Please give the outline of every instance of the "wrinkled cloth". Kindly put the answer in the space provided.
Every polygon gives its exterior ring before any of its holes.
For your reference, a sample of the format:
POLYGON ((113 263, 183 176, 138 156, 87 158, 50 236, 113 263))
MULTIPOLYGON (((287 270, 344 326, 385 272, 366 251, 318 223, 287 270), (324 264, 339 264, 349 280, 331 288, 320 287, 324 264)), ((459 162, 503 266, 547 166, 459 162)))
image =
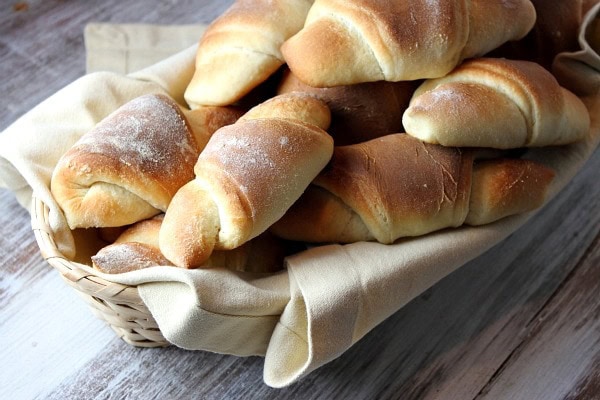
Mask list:
MULTIPOLYGON (((450 273, 498 243, 522 226, 535 213, 529 213, 506 218, 486 226, 448 229, 416 238, 402 239, 392 245, 362 242, 346 245, 319 246, 288 257, 281 272, 266 275, 245 273, 218 268, 206 270, 185 270, 172 267, 157 267, 111 276, 93 273, 113 282, 138 286, 139 293, 168 341, 178 347, 244 356, 260 355, 265 357, 264 380, 271 387, 282 387, 293 383, 340 355, 386 318, 450 273)), ((60 252, 87 270, 93 246, 83 238, 84 232, 71 232, 49 189, 51 173, 59 158, 76 140, 110 112, 131 99, 147 93, 165 93, 184 105, 183 93, 194 72, 195 45, 143 70, 128 74, 105 72, 91 73, 72 83, 33 109, 0 134, 0 186, 13 190, 23 207, 30 207, 32 193, 49 207, 49 221, 60 252)), ((557 171, 547 202, 566 185, 589 158, 600 142, 600 103, 598 96, 600 61, 597 50, 600 43, 596 28, 600 9, 598 5, 589 13, 582 26, 580 37, 581 51, 558 55, 554 66, 561 83, 579 95, 590 110, 592 124, 589 136, 585 140, 569 146, 529 150, 525 156, 543 162, 557 171)))

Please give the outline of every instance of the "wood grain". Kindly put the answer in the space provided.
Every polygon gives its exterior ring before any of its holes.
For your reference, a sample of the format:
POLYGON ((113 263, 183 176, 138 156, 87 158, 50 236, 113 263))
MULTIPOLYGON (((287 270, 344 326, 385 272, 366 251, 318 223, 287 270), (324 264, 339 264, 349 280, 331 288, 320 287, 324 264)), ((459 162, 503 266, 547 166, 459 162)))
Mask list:
POLYGON ((597 283, 600 279, 600 247, 597 238, 572 274, 565 279, 561 288, 544 306, 531 322, 528 335, 513 353, 509 361, 498 373, 490 385, 483 392, 482 399, 510 398, 523 398, 521 393, 540 393, 539 398, 546 398, 548 392, 556 399, 593 398, 600 395, 598 380, 600 369, 600 298, 595 290, 586 290, 587 287, 597 287, 597 283), (560 380, 549 380, 553 376, 561 377, 560 380))
MULTIPOLYGON (((114 399, 185 399, 260 398, 321 399, 328 398, 397 399, 593 399, 600 389, 600 274, 600 186, 598 182, 600 150, 592 158, 569 185, 552 202, 509 238, 447 277, 382 323, 342 356, 286 389, 276 390, 265 386, 262 380, 263 359, 256 357, 243 358, 174 348, 140 349, 126 345, 101 321, 95 318, 73 290, 41 259, 29 225, 29 215, 8 191, 0 190, 0 360, 0 399, 114 399)), ((0 91, 3 101, 0 111, 0 130, 51 94, 85 73, 84 28, 88 22, 187 24, 211 21, 232 2, 215 1, 76 1, 28 1, 25 11, 15 11, 14 2, 0 0, 0 91)))

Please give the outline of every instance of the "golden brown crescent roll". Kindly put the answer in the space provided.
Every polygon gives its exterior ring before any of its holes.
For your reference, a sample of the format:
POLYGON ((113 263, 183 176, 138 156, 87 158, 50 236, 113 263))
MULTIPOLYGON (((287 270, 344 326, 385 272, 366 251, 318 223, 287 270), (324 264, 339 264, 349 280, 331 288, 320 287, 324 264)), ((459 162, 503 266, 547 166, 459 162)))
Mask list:
POLYGON ((492 159, 477 161, 474 167, 470 197, 469 212, 464 223, 471 225, 481 225, 498 220, 505 217, 533 210, 541 206, 545 199, 548 186, 555 174, 553 170, 539 163, 524 159, 492 159))
POLYGON ((472 224, 486 224, 508 215, 535 209, 541 205, 554 173, 546 167, 536 163, 519 159, 505 160, 488 160, 474 164, 473 151, 424 143, 406 134, 393 134, 355 145, 336 147, 331 161, 304 194, 270 230, 283 238, 311 242, 330 242, 345 243, 374 240, 388 244, 402 237, 423 235, 440 229, 461 226, 466 222, 472 224))
POLYGON ((165 214, 160 214, 152 218, 135 223, 123 231, 116 239, 113 243, 100 249, 96 255, 92 257, 92 261, 93 267, 102 272, 111 274, 128 272, 156 266, 172 266, 173 264, 163 256, 159 249, 158 239, 159 235, 159 231, 165 214))
POLYGON ((408 108, 403 115, 403 123, 407 133, 429 143, 463 147, 489 147, 501 149, 568 144, 583 138, 589 132, 590 116, 583 102, 571 92, 561 87, 551 73, 535 62, 490 58, 481 58, 466 61, 445 77, 426 81, 416 90, 408 108))
POLYGON ((195 178, 178 191, 167 210, 159 238, 160 248, 164 255, 175 264, 182 267, 200 267, 215 249, 233 249, 262 233, 291 206, 330 159, 333 149, 333 140, 325 131, 331 121, 329 111, 324 102, 304 94, 288 94, 275 97, 252 109, 234 124, 220 129, 214 133, 195 165, 195 178))
MULTIPOLYGON (((159 233, 163 218, 163 213, 153 218, 135 223, 127 229, 111 244, 101 249, 92 259, 93 267, 104 273, 122 273, 157 266, 172 266, 174 265, 161 254, 159 247, 159 233)), ((205 267, 221 267, 241 271, 261 273, 275 272, 283 267, 283 260, 292 247, 286 242, 265 231, 256 238, 233 250, 215 251, 204 264, 205 267)))
POLYGON ((52 194, 62 209, 71 228, 110 227, 127 225, 150 217, 166 210, 171 198, 182 185, 193 179, 193 167, 201 149, 199 142, 206 142, 212 131, 224 124, 233 123, 241 113, 237 110, 222 107, 204 108, 193 112, 185 111, 174 101, 166 96, 157 94, 138 97, 125 104, 97 124, 93 129, 86 133, 62 156, 53 172, 51 183, 52 194))
POLYGON ((301 92, 308 93, 324 101, 329 107, 331 111, 331 125, 328 131, 333 138, 336 145, 347 145, 365 141, 392 133, 404 131, 402 124, 402 114, 407 107, 417 84, 413 82, 404 81, 400 82, 389 82, 385 81, 371 82, 327 88, 317 88, 306 85, 301 81, 289 70, 285 70, 277 92, 279 94, 294 92, 301 92))
POLYGON ((185 92, 184 97, 192 109, 200 105, 232 105, 264 81, 284 63, 279 47, 283 42, 302 28, 307 13, 313 0, 237 0, 226 12, 209 25, 201 39, 197 50, 194 75, 185 92))
POLYGON ((444 76, 464 59, 480 56, 508 41, 523 38, 533 26, 536 16, 534 7, 529 0, 449 0, 385 1, 363 0, 354 1, 338 0, 316 0, 308 14, 303 29, 286 41, 281 49, 288 66, 298 78, 310 86, 327 87, 384 80, 389 81, 412 80, 444 76))
POLYGON ((95 269, 101 272, 109 274, 116 274, 129 272, 157 266, 174 266, 171 262, 163 256, 159 249, 151 245, 139 242, 123 242, 109 245, 99 250, 97 254, 92 257, 92 264, 95 269))

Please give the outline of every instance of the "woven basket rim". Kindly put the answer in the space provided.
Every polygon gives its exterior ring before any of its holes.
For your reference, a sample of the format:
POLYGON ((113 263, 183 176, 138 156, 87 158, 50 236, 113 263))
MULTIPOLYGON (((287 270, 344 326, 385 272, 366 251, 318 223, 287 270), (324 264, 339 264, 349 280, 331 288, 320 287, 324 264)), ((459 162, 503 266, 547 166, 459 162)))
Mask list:
POLYGON ((126 285, 109 281, 98 275, 90 268, 84 269, 61 253, 57 246, 53 231, 49 222, 49 206, 34 194, 32 198, 31 213, 31 225, 42 256, 52 267, 58 271, 69 285, 86 294, 116 303, 134 305, 138 308, 144 304, 140 297, 136 286, 126 285))
POLYGON ((164 337, 153 317, 139 295, 137 287, 112 282, 101 277, 91 268, 84 268, 79 264, 70 260, 58 249, 52 228, 49 222, 50 208, 38 196, 32 195, 31 213, 31 225, 42 256, 48 264, 59 272, 65 282, 74 289, 88 304, 94 315, 106 322, 122 340, 131 345, 138 347, 163 347, 172 345, 164 337))

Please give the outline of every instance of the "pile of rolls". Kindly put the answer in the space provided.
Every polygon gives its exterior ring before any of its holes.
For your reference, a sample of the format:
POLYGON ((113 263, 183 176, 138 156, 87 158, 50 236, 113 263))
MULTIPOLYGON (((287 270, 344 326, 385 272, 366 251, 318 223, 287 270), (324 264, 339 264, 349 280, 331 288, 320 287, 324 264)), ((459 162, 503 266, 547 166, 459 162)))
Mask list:
MULTIPOLYGON (((111 274, 155 266, 194 268, 224 267, 256 272, 272 272, 283 267, 283 257, 307 244, 377 241, 385 244, 447 228, 487 224, 508 216, 533 210, 543 205, 555 171, 526 157, 528 147, 566 146, 587 136, 591 119, 582 101, 560 85, 533 50, 528 57, 512 58, 521 43, 528 43, 546 22, 530 0, 452 1, 238 0, 208 27, 198 44, 194 75, 185 92, 185 105, 159 93, 136 98, 116 110, 88 132, 61 158, 52 175, 51 190, 71 229, 97 228, 107 244, 91 259, 95 268, 111 274)), ((570 10, 579 16, 584 10, 584 2, 576 1, 570 10)))

